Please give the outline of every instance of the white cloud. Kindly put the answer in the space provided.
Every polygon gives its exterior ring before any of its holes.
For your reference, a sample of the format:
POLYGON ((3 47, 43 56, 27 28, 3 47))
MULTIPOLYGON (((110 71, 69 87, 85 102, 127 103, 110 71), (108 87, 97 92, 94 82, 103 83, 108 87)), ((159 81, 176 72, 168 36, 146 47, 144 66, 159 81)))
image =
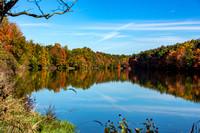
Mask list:
POLYGON ((171 42, 173 43, 176 42, 174 43, 179 42, 183 42, 189 39, 187 38, 180 37, 168 36, 164 36, 160 37, 152 37, 138 38, 133 38, 133 40, 138 41, 154 42, 171 42))
POLYGON ((128 27, 132 26, 134 23, 129 23, 127 24, 115 29, 115 31, 117 31, 125 29, 128 27))
POLYGON ((120 24, 122 25, 121 27, 111 26, 104 26, 88 27, 84 27, 81 29, 94 30, 111 30, 115 31, 124 30, 143 31, 148 30, 155 31, 159 31, 176 30, 200 30, 200 21, 185 21, 181 22, 171 22, 165 23, 167 22, 160 23, 162 22, 154 23, 131 23, 124 25, 120 24))
POLYGON ((131 30, 135 31, 133 30, 138 31, 168 31, 175 30, 173 31, 177 30, 179 31, 188 30, 200 30, 200 26, 188 26, 190 27, 186 26, 178 26, 176 27, 132 27, 124 29, 126 30, 131 30))
MULTIPOLYGON (((137 31, 164 31, 179 30, 200 30, 200 26, 184 26, 168 27, 154 27, 148 26, 150 27, 146 26, 134 26, 130 27, 127 27, 123 29, 120 30, 124 30, 137 31)), ((86 29, 93 30, 114 30, 118 27, 89 27, 86 29)))
POLYGON ((74 32, 76 33, 73 32, 71 33, 52 33, 49 35, 56 36, 92 36, 103 37, 107 35, 107 34, 92 32, 74 32))
POLYGON ((113 38, 117 36, 118 34, 119 36, 119 32, 112 32, 110 33, 105 35, 102 39, 97 42, 99 42, 113 38))
POLYGON ((115 37, 116 38, 122 38, 129 37, 129 35, 120 35, 118 34, 117 36, 117 33, 114 33, 112 32, 108 34, 102 33, 88 32, 82 33, 84 32, 79 32, 77 33, 63 33, 65 34, 57 33, 51 33, 48 35, 55 36, 92 36, 101 37, 102 39, 105 38, 105 39, 111 36, 115 37))
POLYGON ((126 37, 122 35, 119 35, 120 33, 116 31, 119 31, 129 27, 132 25, 133 25, 133 23, 129 23, 120 27, 114 28, 116 29, 112 30, 114 31, 107 34, 101 39, 98 41, 97 42, 105 41, 106 40, 116 37, 117 38, 126 37))
POLYGON ((156 23, 148 23, 138 24, 134 24, 134 26, 148 27, 151 26, 166 26, 181 25, 193 25, 200 24, 200 21, 186 21, 182 22, 175 22, 161 23, 162 22, 156 23))
POLYGON ((200 117, 200 115, 196 115, 199 113, 200 109, 198 108, 193 108, 181 107, 177 107, 157 106, 139 105, 129 105, 111 104, 113 105, 107 104, 77 104, 74 106, 82 106, 92 108, 105 108, 107 110, 120 110, 118 109, 123 110, 129 112, 140 112, 149 113, 164 114, 174 116, 194 117, 200 117))
POLYGON ((107 95, 101 94, 101 97, 105 100, 110 102, 113 103, 117 102, 117 100, 107 95))

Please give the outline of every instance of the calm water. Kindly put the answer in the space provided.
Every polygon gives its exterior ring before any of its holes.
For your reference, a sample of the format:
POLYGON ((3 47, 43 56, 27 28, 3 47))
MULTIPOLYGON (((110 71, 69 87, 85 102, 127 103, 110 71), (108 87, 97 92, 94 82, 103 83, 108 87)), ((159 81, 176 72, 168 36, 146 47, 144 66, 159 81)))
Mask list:
POLYGON ((131 129, 142 126, 138 123, 146 122, 146 118, 152 118, 161 133, 187 133, 191 130, 193 123, 200 120, 200 74, 196 73, 177 73, 155 72, 140 71, 134 72, 124 71, 105 71, 72 71, 68 72, 58 71, 26 71, 18 80, 15 86, 18 96, 23 96, 24 94, 28 94, 36 98, 36 103, 39 103, 37 110, 44 114, 44 108, 48 108, 49 105, 55 105, 56 112, 60 119, 67 120, 78 126, 77 130, 79 130, 83 133, 102 133, 105 129, 98 124, 90 122, 86 124, 81 124, 89 121, 96 120, 100 121, 104 124, 109 120, 116 122, 120 120, 117 114, 121 114, 129 120, 137 124, 137 126, 133 125, 131 129), (70 110, 74 110, 67 114, 66 112, 70 110), (69 89, 72 87, 75 91, 69 89))

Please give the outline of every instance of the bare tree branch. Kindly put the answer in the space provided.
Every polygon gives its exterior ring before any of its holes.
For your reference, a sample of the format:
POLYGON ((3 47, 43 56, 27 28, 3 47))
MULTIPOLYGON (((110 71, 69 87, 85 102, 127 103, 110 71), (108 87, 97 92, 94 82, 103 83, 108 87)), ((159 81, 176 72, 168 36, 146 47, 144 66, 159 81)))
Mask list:
POLYGON ((66 2, 65 2, 62 0, 57 0, 59 4, 63 8, 62 10, 59 6, 58 9, 54 10, 54 12, 53 13, 49 13, 45 14, 41 8, 39 4, 42 0, 28 0, 26 1, 34 3, 37 7, 41 14, 42 15, 31 13, 27 12, 29 11, 24 11, 17 13, 12 13, 11 10, 13 7, 18 1, 19 0, 10 0, 10 1, 6 3, 6 0, 0 0, 0 24, 2 21, 4 16, 7 15, 14 17, 22 15, 25 15, 37 18, 44 18, 48 19, 57 14, 60 15, 64 14, 68 12, 71 12, 71 8, 79 1, 77 0, 75 0, 75 3, 74 1, 70 7, 66 2))

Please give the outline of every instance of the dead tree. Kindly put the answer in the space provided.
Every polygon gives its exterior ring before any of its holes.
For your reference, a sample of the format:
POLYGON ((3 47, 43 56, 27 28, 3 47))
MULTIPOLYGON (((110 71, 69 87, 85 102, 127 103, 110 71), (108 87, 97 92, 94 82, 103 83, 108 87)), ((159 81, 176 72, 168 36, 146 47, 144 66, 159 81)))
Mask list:
POLYGON ((76 4, 78 0, 75 0, 69 7, 68 3, 63 0, 57 0, 60 6, 59 7, 59 8, 50 13, 44 13, 39 4, 42 0, 27 0, 28 2, 33 3, 36 5, 41 14, 36 14, 28 12, 28 10, 26 10, 16 13, 11 12, 11 9, 16 5, 19 0, 0 0, 0 23, 2 22, 4 17, 6 16, 10 16, 14 17, 22 15, 25 15, 37 18, 44 18, 48 19, 56 14, 57 14, 61 15, 71 11, 71 8, 76 4))

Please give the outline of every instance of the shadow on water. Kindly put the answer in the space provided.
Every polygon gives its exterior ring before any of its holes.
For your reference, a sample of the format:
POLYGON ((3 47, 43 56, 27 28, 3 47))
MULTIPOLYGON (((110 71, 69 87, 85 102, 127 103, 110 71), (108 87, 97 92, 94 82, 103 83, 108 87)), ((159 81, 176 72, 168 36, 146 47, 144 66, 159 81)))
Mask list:
POLYGON ((82 71, 46 71, 27 71, 23 73, 23 76, 17 77, 18 79, 14 86, 17 97, 21 97, 25 95, 30 94, 35 91, 39 91, 45 89, 52 90, 56 93, 60 92, 60 88, 66 91, 72 91, 76 92, 73 88, 86 90, 90 88, 92 85, 110 82, 130 82, 155 91, 172 95, 176 97, 180 97, 186 100, 199 103, 200 101, 200 73, 175 72, 153 71, 127 71, 129 70, 122 71, 112 70, 114 71, 104 70, 82 71))

